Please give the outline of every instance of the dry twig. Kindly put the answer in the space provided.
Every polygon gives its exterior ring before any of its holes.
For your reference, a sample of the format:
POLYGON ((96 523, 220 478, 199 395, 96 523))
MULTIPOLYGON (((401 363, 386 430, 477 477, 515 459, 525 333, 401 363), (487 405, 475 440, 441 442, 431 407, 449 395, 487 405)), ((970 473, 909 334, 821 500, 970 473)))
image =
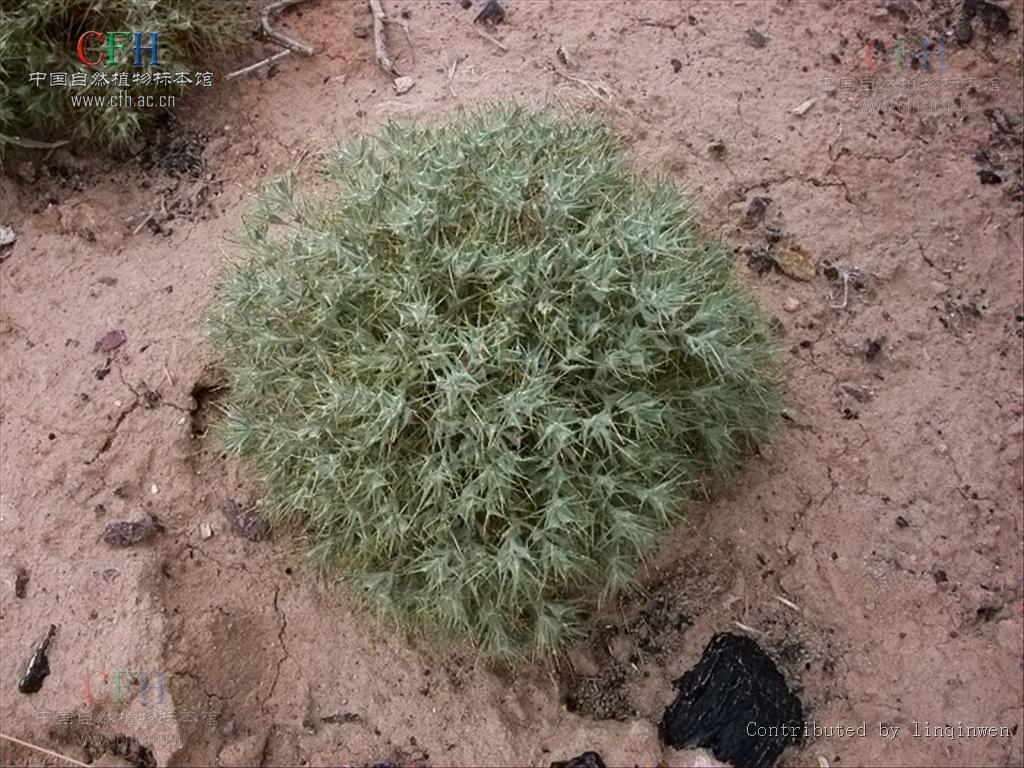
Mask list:
POLYGON ((307 0, 276 0, 265 7, 261 13, 261 25, 266 37, 277 44, 284 46, 285 50, 278 52, 259 61, 225 75, 224 80, 227 81, 258 70, 279 60, 295 52, 301 53, 307 56, 312 56, 314 52, 312 46, 299 41, 275 29, 271 24, 271 19, 274 14, 287 7, 307 0))
POLYGON ((472 27, 474 32, 481 37, 494 45, 504 52, 508 52, 510 49, 494 36, 476 27, 472 27))
POLYGON ((82 766, 85 768, 89 768, 89 764, 82 762, 70 757, 23 740, 10 736, 6 734, 0 733, 0 737, 11 742, 61 760, 63 760, 76 766, 82 766))
POLYGON ((28 149, 53 149, 61 147, 69 143, 68 140, 62 140, 51 142, 46 142, 14 136, 9 136, 4 134, 0 134, 0 143, 6 142, 18 147, 28 149))
POLYGON ((293 53, 292 49, 285 49, 251 65, 227 74, 224 78, 225 81, 250 73, 272 63, 293 53))
POLYGON ((833 293, 830 289, 829 297, 833 302, 829 305, 833 309, 843 309, 847 307, 849 302, 850 288, 851 283, 857 287, 871 287, 873 280, 873 274, 866 270, 853 266, 855 267, 845 267, 838 270, 838 280, 842 285, 842 299, 840 303, 834 303, 834 297, 833 293))
POLYGON ((281 32, 273 27, 270 22, 273 15, 285 8, 307 0, 276 0, 264 8, 261 14, 261 21, 264 32, 268 38, 293 51, 300 52, 307 56, 313 56, 313 48, 307 44, 301 42, 281 32))
POLYGON ((381 4, 380 0, 368 0, 373 17, 374 40, 376 56, 376 60, 383 69, 390 74, 399 75, 387 51, 385 25, 388 20, 381 4))

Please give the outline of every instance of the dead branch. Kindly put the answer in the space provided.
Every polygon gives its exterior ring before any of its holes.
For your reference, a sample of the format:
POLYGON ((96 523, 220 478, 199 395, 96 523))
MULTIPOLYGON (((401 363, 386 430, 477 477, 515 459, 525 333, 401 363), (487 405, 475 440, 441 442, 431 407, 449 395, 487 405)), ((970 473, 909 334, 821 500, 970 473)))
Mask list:
POLYGON ((314 51, 312 47, 285 34, 274 28, 271 24, 271 18, 279 11, 290 6, 307 1, 305 0, 276 0, 264 8, 261 14, 261 22, 264 33, 268 38, 293 51, 299 52, 307 56, 312 56, 314 51))
POLYGON ((374 40, 377 63, 389 74, 399 75, 387 51, 385 25, 388 20, 381 4, 380 0, 368 0, 373 17, 374 40))
POLYGON ((267 66, 280 58, 292 55, 292 48, 285 48, 285 50, 281 50, 249 66, 224 75, 224 80, 232 80, 243 76, 267 66))
POLYGON ((494 36, 476 27, 472 27, 473 31, 479 36, 488 41, 504 52, 508 52, 510 49, 494 36))
POLYGON ((82 762, 75 759, 24 740, 2 733, 0 733, 0 737, 6 740, 26 748, 37 751, 48 756, 59 759, 76 766, 83 766, 83 768, 89 768, 87 763, 82 762))
POLYGON ((4 134, 0 134, 0 143, 6 142, 18 147, 28 149, 53 149, 61 147, 69 143, 68 140, 62 140, 50 142, 46 142, 14 136, 9 136, 4 134))

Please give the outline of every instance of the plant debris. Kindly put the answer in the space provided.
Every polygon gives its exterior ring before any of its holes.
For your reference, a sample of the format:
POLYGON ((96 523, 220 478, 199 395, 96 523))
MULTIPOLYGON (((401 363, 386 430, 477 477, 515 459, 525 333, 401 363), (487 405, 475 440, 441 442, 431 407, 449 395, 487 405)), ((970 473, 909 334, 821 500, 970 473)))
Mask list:
POLYGON ((120 521, 109 523, 104 530, 103 541, 111 546, 121 548, 132 546, 147 541, 163 530, 162 526, 150 518, 145 518, 135 521, 120 521))
POLYGON ((864 358, 869 362, 873 362, 883 353, 884 345, 887 340, 887 336, 882 336, 875 338, 870 338, 865 341, 864 358))
POLYGON ((140 743, 136 737, 120 734, 110 736, 100 733, 89 733, 83 740, 86 753, 91 763, 107 752, 116 757, 120 757, 134 768, 156 768, 157 762, 151 748, 140 743))
POLYGON ((790 243, 776 248, 774 252, 774 259, 776 268, 785 275, 795 280, 806 281, 812 280, 817 273, 818 262, 816 258, 807 252, 799 245, 790 243))
POLYGON ((988 306, 979 298, 965 298, 961 295, 944 297, 943 304, 939 318, 942 325, 948 330, 956 335, 966 330, 970 330, 983 315, 983 311, 988 306))
POLYGON ((862 403, 867 402, 873 399, 874 395, 873 391, 868 386, 852 382, 839 382, 838 387, 841 391, 862 403))
POLYGON ((361 717, 359 714, 351 712, 342 712, 325 716, 320 719, 323 724, 346 724, 360 721, 361 717))
POLYGON ((24 599, 27 594, 27 588, 30 578, 28 571, 23 566, 19 566, 16 570, 14 589, 15 597, 19 599, 24 599))
POLYGON ((791 110, 791 113, 796 116, 804 116, 813 106, 817 100, 815 97, 811 97, 803 102, 795 108, 791 110))
POLYGON ((676 699, 666 710, 659 728, 663 742, 678 749, 696 747, 710 749, 716 758, 741 768, 773 765, 787 745, 799 742, 798 736, 749 735, 749 723, 778 731, 787 726, 797 734, 803 725, 803 709, 800 701, 790 690, 784 677, 770 657, 750 638, 729 633, 714 635, 696 665, 675 682, 679 692, 676 699))
POLYGON ((1006 10, 999 5, 988 0, 964 0, 962 8, 962 15, 954 31, 955 39, 962 44, 968 43, 973 37, 974 30, 972 21, 976 18, 980 19, 986 32, 991 35, 997 34, 1008 35, 1009 31, 1010 17, 1006 10))
POLYGON ((224 505, 222 511, 233 533, 254 542, 258 542, 267 538, 270 533, 269 525, 257 512, 254 504, 246 504, 233 500, 229 500, 224 505))
POLYGON ((1024 176, 1022 156, 1024 149, 1024 113, 1011 113, 1001 108, 988 108, 983 111, 990 128, 990 134, 984 145, 979 147, 973 156, 978 168, 977 172, 980 183, 984 185, 1003 185, 1004 192, 1011 199, 1017 201, 1024 200, 1024 176))
POLYGON ((767 245, 747 250, 748 256, 747 265, 757 274, 762 276, 778 268, 776 260, 771 248, 767 245))
POLYGON ((831 308, 836 309, 843 309, 850 305, 851 288, 855 294, 861 294, 869 299, 873 299, 876 293, 875 284, 875 276, 870 272, 859 267, 846 265, 834 265, 826 261, 823 271, 824 276, 831 283, 830 294, 831 308))
POLYGON ((754 227, 763 222, 769 207, 772 203, 772 198, 765 196, 755 196, 749 202, 744 215, 744 225, 749 228, 754 227))
POLYGON ((38 692, 41 688, 45 679, 50 673, 49 661, 47 655, 49 646, 57 630, 56 626, 51 624, 42 640, 37 643, 26 666, 25 671, 18 684, 18 691, 23 694, 33 694, 38 692))

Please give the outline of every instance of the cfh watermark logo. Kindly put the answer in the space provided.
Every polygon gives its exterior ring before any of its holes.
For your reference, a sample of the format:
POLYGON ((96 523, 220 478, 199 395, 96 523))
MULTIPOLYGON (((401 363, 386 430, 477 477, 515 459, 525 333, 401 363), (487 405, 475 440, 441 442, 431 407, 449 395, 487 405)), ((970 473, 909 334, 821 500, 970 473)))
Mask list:
POLYGON ((87 672, 82 683, 87 704, 91 706, 104 701, 111 701, 118 705, 122 704, 134 691, 138 690, 138 700, 144 706, 163 703, 166 689, 166 672, 149 673, 144 671, 139 672, 127 670, 115 670, 108 672, 87 672))
POLYGON ((905 38, 898 36, 891 57, 880 41, 870 40, 865 44, 864 55, 867 66, 873 73, 893 62, 896 69, 915 68, 914 61, 918 62, 918 66, 926 70, 944 70, 946 66, 946 57, 945 40, 941 38, 934 39, 927 36, 905 38))
POLYGON ((78 58, 85 65, 91 67, 112 66, 128 62, 136 66, 159 66, 159 32, 132 32, 118 31, 110 32, 86 31, 79 37, 76 50, 78 58), (148 61, 143 60, 148 57, 148 61))

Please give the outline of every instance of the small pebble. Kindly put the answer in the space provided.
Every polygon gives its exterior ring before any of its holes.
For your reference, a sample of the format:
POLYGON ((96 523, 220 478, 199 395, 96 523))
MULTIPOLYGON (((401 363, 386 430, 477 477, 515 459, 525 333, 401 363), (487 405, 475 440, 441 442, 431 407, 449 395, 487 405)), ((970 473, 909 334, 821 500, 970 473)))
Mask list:
POLYGON ((768 37, 758 30, 752 28, 747 30, 747 41, 753 48, 763 48, 768 43, 768 37))
POLYGON ((397 95, 402 95, 410 91, 415 85, 415 81, 412 77, 406 76, 402 76, 395 79, 393 85, 397 95))
POLYGON ((94 346, 94 351, 106 354, 112 353, 126 343, 127 337, 124 331, 119 329, 115 329, 107 332, 97 340, 94 346))
POLYGON ((11 227, 6 225, 0 225, 0 247, 1 247, 13 244, 17 239, 17 235, 11 227))
POLYGON ((794 312, 798 310, 800 306, 799 300, 793 297, 788 297, 790 298, 785 299, 783 306, 784 310, 788 312, 794 312))

